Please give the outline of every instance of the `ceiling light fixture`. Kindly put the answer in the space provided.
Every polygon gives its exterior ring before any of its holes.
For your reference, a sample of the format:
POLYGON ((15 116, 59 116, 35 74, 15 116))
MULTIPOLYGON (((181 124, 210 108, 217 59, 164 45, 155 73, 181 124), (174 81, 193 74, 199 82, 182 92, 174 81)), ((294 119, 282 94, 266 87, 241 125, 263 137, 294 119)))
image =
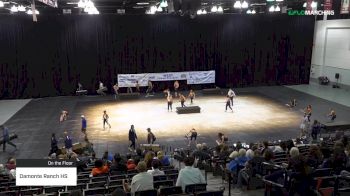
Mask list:
POLYGON ((202 14, 202 10, 200 9, 198 10, 197 11, 197 15, 201 15, 202 14))
POLYGON ((14 12, 18 12, 18 8, 14 5, 10 8, 10 11, 16 13, 14 12))
POLYGON ((207 14, 207 11, 204 9, 203 8, 202 14, 207 14))
POLYGON ((223 13, 223 9, 222 6, 219 6, 217 10, 217 12, 222 13, 223 13))
POLYGON ((157 9, 157 12, 162 12, 163 10, 161 6, 160 5, 157 9))
POLYGON ((252 13, 250 9, 248 9, 246 13, 249 14, 251 14, 252 13))
POLYGON ((251 13, 253 14, 256 14, 256 11, 254 10, 253 9, 251 13))
POLYGON ((240 9, 242 6, 241 2, 237 0, 234 4, 234 8, 240 9))
POLYGON ((269 8, 269 12, 274 12, 275 10, 274 6, 272 6, 269 8))
POLYGON ((276 2, 283 2, 285 0, 276 0, 276 2))
POLYGON ((276 12, 280 12, 281 10, 279 6, 277 5, 274 11, 276 12))
POLYGON ((311 7, 312 8, 317 8, 317 2, 313 1, 312 0, 311 7))
POLYGON ((304 2, 303 5, 304 8, 308 7, 307 6, 307 2, 304 2))
POLYGON ((25 12, 26 10, 26 9, 23 5, 19 5, 17 8, 19 12, 25 12))
POLYGON ((248 5, 247 1, 243 1, 242 5, 240 6, 244 9, 248 8, 249 5, 248 5))
POLYGON ((139 2, 135 4, 139 5, 149 5, 149 3, 147 2, 139 2))
POLYGON ((162 0, 160 4, 160 7, 163 8, 168 7, 168 4, 166 0, 162 0))
POLYGON ((79 8, 84 8, 86 6, 85 1, 81 0, 79 0, 78 5, 79 8))
POLYGON ((0 1, 0 8, 3 7, 4 7, 4 2, 2 1, 0 1))

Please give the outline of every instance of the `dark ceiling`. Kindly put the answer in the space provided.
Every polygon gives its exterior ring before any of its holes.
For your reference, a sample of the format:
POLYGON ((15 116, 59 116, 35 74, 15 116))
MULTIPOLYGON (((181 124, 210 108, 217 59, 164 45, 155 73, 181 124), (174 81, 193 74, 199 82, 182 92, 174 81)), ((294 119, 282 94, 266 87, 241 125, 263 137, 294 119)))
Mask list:
MULTIPOLYGON (((160 0, 92 0, 94 3, 96 8, 99 10, 100 14, 118 14, 117 9, 124 9, 126 14, 144 14, 147 9, 152 5, 159 4, 160 0), (147 5, 137 5, 141 2, 145 2, 150 3, 147 5)), ((200 8, 205 8, 209 12, 212 5, 220 5, 224 8, 224 13, 240 13, 243 11, 233 8, 234 0, 169 0, 172 1, 175 7, 175 11, 178 11, 179 9, 186 10, 190 10, 194 11, 200 8)), ((36 0, 36 7, 40 12, 40 14, 62 14, 64 9, 70 9, 72 14, 86 14, 82 10, 77 8, 77 4, 79 0, 58 0, 58 8, 52 8, 36 0)), ((251 8, 256 9, 257 13, 261 13, 266 12, 268 8, 271 4, 265 0, 247 0, 251 8)), ((302 9, 302 5, 307 0, 285 0, 282 2, 277 2, 282 6, 286 6, 289 8, 298 9, 302 9)), ((3 0, 1 1, 16 3, 27 6, 29 7, 32 1, 33 0, 3 0)), ((0 8, 0 14, 10 14, 9 10, 4 8, 0 8)), ((162 12, 162 14, 171 13, 172 9, 162 12)), ((276 2, 272 3, 276 5, 276 2)), ((6 6, 8 9, 8 3, 6 6)))

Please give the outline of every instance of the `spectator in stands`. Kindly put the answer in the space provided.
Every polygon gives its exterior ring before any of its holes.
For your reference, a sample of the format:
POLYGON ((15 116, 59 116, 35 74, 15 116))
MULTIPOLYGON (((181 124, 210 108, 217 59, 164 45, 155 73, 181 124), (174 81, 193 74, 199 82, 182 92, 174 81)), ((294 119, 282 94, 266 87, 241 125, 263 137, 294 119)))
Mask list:
POLYGON ((153 182, 153 177, 151 174, 147 173, 147 166, 145 162, 144 161, 140 161, 138 164, 136 169, 137 169, 139 173, 133 177, 130 186, 124 179, 123 182, 123 187, 125 191, 126 192, 130 192, 132 196, 136 194, 134 193, 140 191, 150 190, 154 189, 153 182))
POLYGON ((119 153, 117 153, 114 155, 113 162, 110 168, 110 172, 115 172, 126 173, 127 169, 126 165, 125 164, 122 160, 122 158, 119 153))
POLYGON ((327 147, 327 150, 322 150, 323 158, 322 165, 321 163, 321 168, 331 168, 332 166, 331 156, 331 152, 327 147))
POLYGON ((321 165, 323 157, 322 158, 322 154, 318 146, 316 145, 311 145, 309 149, 309 152, 307 158, 307 164, 312 167, 314 168, 318 168, 319 166, 320 165, 321 165))
POLYGON ((136 165, 133 159, 128 159, 127 164, 127 170, 130 171, 136 169, 136 165))
POLYGON ((91 175, 94 176, 99 176, 97 175, 105 174, 109 172, 109 169, 107 165, 104 165, 103 161, 101 160, 96 160, 95 162, 95 166, 92 170, 92 171, 91 175))
POLYGON ((345 148, 346 147, 347 147, 349 143, 348 142, 348 136, 344 135, 343 134, 342 140, 341 140, 345 148))
POLYGON ((152 169, 147 171, 147 172, 153 176, 164 175, 165 175, 164 171, 159 170, 159 168, 161 164, 161 162, 159 160, 155 159, 152 162, 152 169))
POLYGON ((247 161, 251 160, 255 155, 254 151, 251 149, 249 149, 246 151, 246 155, 247 161))
POLYGON ((96 156, 97 155, 93 152, 91 155, 91 157, 88 162, 91 164, 94 164, 97 159, 96 156))
POLYGON ((170 161, 168 156, 164 155, 164 152, 162 151, 158 151, 157 153, 157 157, 160 162, 162 166, 168 166, 170 165, 170 161))
POLYGON ((267 151, 266 149, 263 155, 263 156, 265 160, 265 162, 272 163, 273 163, 272 158, 273 160, 274 156, 273 152, 269 149, 267 151))
POLYGON ((181 186, 183 191, 185 191, 185 187, 188 185, 195 184, 201 184, 206 183, 203 175, 199 169, 198 168, 194 168, 193 165, 195 160, 194 157, 189 156, 184 158, 185 168, 181 169, 179 172, 179 174, 176 182, 176 186, 181 186))
POLYGON ((228 146, 226 144, 222 144, 218 147, 220 147, 220 150, 218 156, 219 154, 219 159, 221 159, 225 160, 229 155, 230 154, 228 150, 229 150, 228 146))
POLYGON ((74 190, 70 192, 69 195, 70 196, 83 196, 83 194, 81 190, 74 190))
POLYGON ((311 169, 307 163, 304 157, 299 153, 299 149, 297 147, 293 147, 290 151, 290 158, 289 160, 287 169, 289 169, 293 171, 294 172, 299 173, 303 176, 307 176, 311 173, 311 169))
POLYGON ((57 144, 57 140, 55 136, 55 133, 52 133, 51 142, 51 148, 49 154, 49 156, 54 153, 57 154, 58 148, 57 144))
POLYGON ((203 145, 201 144, 197 144, 196 147, 197 149, 194 151, 193 152, 191 155, 192 156, 200 161, 201 161, 205 160, 210 159, 210 154, 209 154, 205 151, 203 149, 203 145))
POLYGON ((65 148, 67 152, 68 153, 72 152, 72 148, 73 146, 71 137, 69 136, 67 131, 64 132, 65 136, 65 148))
POLYGON ((265 150, 269 149, 269 145, 268 141, 263 141, 263 147, 261 151, 261 154, 264 154, 265 150))
POLYGON ((113 156, 111 154, 110 155, 108 151, 105 151, 102 157, 102 159, 105 163, 110 162, 114 161, 113 160, 113 156))
POLYGON ((346 167, 347 157, 345 153, 344 148, 341 148, 342 142, 341 145, 336 145, 335 143, 335 149, 334 147, 332 158, 331 156, 332 163, 332 167, 334 170, 335 174, 339 175, 341 171, 345 169, 346 167))
POLYGON ((6 175, 7 173, 4 165, 2 164, 0 164, 0 176, 6 175))
POLYGON ((155 157, 155 153, 152 151, 148 151, 145 156, 144 161, 146 162, 147 168, 151 168, 153 159, 155 157))
POLYGON ((290 140, 285 141, 286 146, 289 151, 290 151, 291 148, 295 146, 293 140, 290 139, 290 140))
POLYGON ((16 170, 15 169, 11 169, 9 172, 9 179, 11 180, 15 180, 16 178, 16 170))
POLYGON ((15 158, 11 158, 13 157, 9 158, 6 164, 6 169, 9 171, 13 169, 16 169, 16 162, 15 158))
POLYGON ((216 141, 217 145, 220 145, 225 143, 225 138, 224 134, 220 132, 219 134, 218 132, 218 139, 216 141))

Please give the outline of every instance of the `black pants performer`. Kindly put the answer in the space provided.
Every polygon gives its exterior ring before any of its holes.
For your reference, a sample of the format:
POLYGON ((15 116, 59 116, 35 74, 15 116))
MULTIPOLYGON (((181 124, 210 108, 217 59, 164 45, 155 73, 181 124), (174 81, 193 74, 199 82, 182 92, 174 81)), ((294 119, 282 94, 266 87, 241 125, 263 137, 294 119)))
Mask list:
POLYGON ((111 128, 111 126, 108 121, 108 119, 103 119, 103 128, 105 128, 105 124, 106 124, 110 127, 108 128, 111 128))
POLYGON ((129 147, 134 149, 134 151, 136 147, 135 140, 130 140, 131 143, 129 147))
POLYGON ((185 103, 185 101, 181 101, 181 107, 186 107, 184 103, 185 103))
POLYGON ((191 97, 190 100, 191 100, 191 104, 193 104, 193 99, 195 98, 191 97))
POLYGON ((231 104, 233 107, 233 97, 230 97, 231 104))
POLYGON ((14 147, 15 148, 17 148, 15 144, 14 145, 11 141, 7 140, 4 140, 3 143, 3 151, 7 150, 6 149, 6 143, 14 147))
POLYGON ((229 108, 233 111, 231 106, 229 101, 228 103, 227 101, 225 109, 226 112, 228 107, 229 108))
POLYGON ((168 112, 170 108, 171 112, 172 110, 172 102, 168 102, 168 112))

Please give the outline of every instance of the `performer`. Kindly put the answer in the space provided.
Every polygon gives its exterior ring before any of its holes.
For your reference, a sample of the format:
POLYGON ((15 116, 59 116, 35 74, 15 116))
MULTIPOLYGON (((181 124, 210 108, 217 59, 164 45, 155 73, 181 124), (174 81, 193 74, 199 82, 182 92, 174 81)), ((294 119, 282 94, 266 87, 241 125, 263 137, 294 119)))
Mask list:
POLYGON ((70 136, 69 136, 67 131, 64 132, 65 136, 65 148, 67 152, 68 153, 74 152, 72 150, 73 145, 72 144, 72 140, 70 136))
POLYGON ((100 80, 99 82, 99 87, 97 91, 98 94, 106 96, 105 95, 107 94, 103 91, 107 91, 107 89, 100 80))
POLYGON ((5 153, 6 149, 6 143, 12 146, 17 150, 17 149, 16 145, 11 142, 10 139, 9 133, 9 129, 3 125, 0 126, 0 127, 3 131, 3 150, 5 153))
POLYGON ((58 154, 57 153, 58 149, 57 140, 55 136, 55 133, 52 133, 51 142, 51 148, 49 154, 49 156, 54 153, 58 154))
POLYGON ((130 87, 127 87, 127 93, 133 93, 132 87, 128 86, 130 87))
POLYGON ((108 121, 109 117, 109 116, 106 112, 106 110, 104 110, 103 115, 103 129, 105 129, 105 125, 106 123, 109 127, 110 129, 111 127, 111 126, 108 121))
POLYGON ((114 87, 113 85, 114 93, 115 93, 114 98, 117 99, 119 88, 118 83, 115 83, 114 87))
POLYGON ((67 120, 68 115, 68 111, 62 110, 59 121, 62 122, 66 120, 67 120))
POLYGON ((149 144, 153 144, 155 142, 156 138, 154 134, 152 133, 150 128, 147 128, 148 133, 147 138, 148 145, 149 144))
POLYGON ((237 96, 236 95, 232 89, 230 88, 227 95, 228 95, 229 99, 230 97, 231 104, 233 107, 233 98, 237 96))
POLYGON ((195 97, 195 92, 191 89, 188 96, 190 98, 191 102, 191 104, 193 104, 193 100, 195 97))
POLYGON ((231 99, 228 94, 226 100, 226 105, 225 112, 227 112, 227 110, 228 106, 231 110, 233 113, 233 110, 230 104, 231 103, 231 99))
POLYGON ((294 98, 290 100, 289 104, 285 104, 289 107, 292 108, 296 107, 297 103, 297 100, 294 98))
POLYGON ((167 97, 169 96, 171 92, 170 92, 169 88, 166 89, 162 92, 166 95, 164 96, 167 97))
POLYGON ((87 123, 86 119, 84 115, 81 115, 81 119, 82 127, 81 129, 83 133, 86 133, 87 123))
POLYGON ((304 116, 305 114, 308 118, 309 123, 311 121, 310 117, 311 119, 312 111, 312 107, 313 106, 309 105, 305 108, 304 112, 304 116))
POLYGON ((302 121, 300 127, 300 138, 307 136, 309 125, 309 121, 307 115, 303 115, 305 116, 302 118, 302 121))
POLYGON ((179 83, 177 80, 174 82, 174 85, 175 97, 179 96, 178 95, 179 83))
POLYGON ((173 98, 171 94, 170 93, 167 97, 167 98, 168 112, 170 108, 171 112, 172 110, 173 98))
POLYGON ((184 95, 180 94, 179 93, 179 98, 181 103, 181 107, 186 107, 184 103, 185 103, 186 99, 184 95))
POLYGON ((77 91, 79 91, 83 90, 83 85, 79 82, 78 81, 78 86, 77 91))
POLYGON ((146 97, 150 96, 149 95, 153 90, 153 85, 151 81, 149 79, 148 83, 148 87, 146 91, 146 97))
POLYGON ((131 125, 131 127, 129 131, 129 140, 131 144, 130 143, 129 149, 130 151, 135 150, 136 146, 136 142, 137 138, 136 132, 134 128, 134 125, 131 125))
POLYGON ((135 88, 136 88, 136 92, 139 93, 140 93, 140 86, 138 81, 136 81, 135 88))
POLYGON ((330 113, 327 115, 329 119, 333 122, 335 119, 336 118, 336 114, 334 109, 330 109, 330 113))
POLYGON ((194 141, 194 142, 197 146, 197 140, 196 142, 197 136, 198 135, 196 130, 194 129, 196 128, 192 128, 189 132, 190 133, 186 134, 186 138, 190 137, 189 141, 188 146, 190 146, 192 141, 194 141))

